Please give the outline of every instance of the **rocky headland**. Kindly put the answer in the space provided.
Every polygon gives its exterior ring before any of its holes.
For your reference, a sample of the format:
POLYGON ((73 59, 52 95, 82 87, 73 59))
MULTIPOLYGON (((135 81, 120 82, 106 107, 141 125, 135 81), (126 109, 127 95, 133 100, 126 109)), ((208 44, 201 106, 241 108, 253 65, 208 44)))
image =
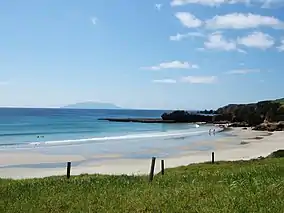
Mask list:
POLYGON ((191 112, 182 110, 178 110, 170 112, 164 113, 161 116, 161 118, 154 119, 148 118, 103 118, 99 120, 104 120, 118 122, 129 122, 152 123, 200 123, 202 122, 216 124, 229 124, 233 127, 251 127, 255 130, 280 131, 284 131, 284 98, 276 100, 262 101, 256 103, 242 104, 231 104, 221 107, 216 110, 207 110, 195 112, 191 112))
POLYGON ((154 118, 101 118, 97 120, 101 120, 113 122, 128 122, 145 123, 178 123, 178 121, 174 120, 164 120, 161 118, 156 118, 158 119, 154 118))
POLYGON ((212 110, 201 111, 197 114, 193 114, 186 111, 174 111, 169 113, 165 113, 161 116, 163 120, 175 120, 179 122, 203 122, 219 124, 230 123, 230 126, 235 127, 253 127, 254 130, 282 131, 284 130, 284 98, 275 100, 267 101, 261 101, 256 103, 242 104, 230 104, 220 108, 214 111, 212 110), (207 113, 212 111, 212 114, 207 113))

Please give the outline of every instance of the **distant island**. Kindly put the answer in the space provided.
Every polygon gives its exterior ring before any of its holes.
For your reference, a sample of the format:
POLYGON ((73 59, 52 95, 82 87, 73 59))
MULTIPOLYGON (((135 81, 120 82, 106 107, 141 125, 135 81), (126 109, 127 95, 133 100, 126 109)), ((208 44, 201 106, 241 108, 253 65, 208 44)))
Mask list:
POLYGON ((61 108, 76 109, 121 109, 121 108, 113 104, 109 103, 93 102, 83 102, 79 103, 72 104, 65 106, 61 107, 61 108))

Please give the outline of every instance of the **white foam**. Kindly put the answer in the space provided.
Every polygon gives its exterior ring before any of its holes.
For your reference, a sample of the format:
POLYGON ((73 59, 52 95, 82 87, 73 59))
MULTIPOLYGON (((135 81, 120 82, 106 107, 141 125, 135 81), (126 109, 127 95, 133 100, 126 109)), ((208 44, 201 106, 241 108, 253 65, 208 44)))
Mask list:
POLYGON ((42 142, 39 144, 39 142, 30 142, 29 145, 55 145, 69 144, 73 144, 85 142, 99 142, 108 141, 119 140, 138 139, 149 138, 166 137, 179 136, 196 135, 206 133, 208 132, 208 130, 194 131, 185 130, 183 131, 179 131, 163 132, 159 132, 143 134, 137 134, 118 136, 113 136, 94 138, 72 139, 68 140, 62 140, 48 141, 42 142))
POLYGON ((29 143, 29 145, 40 145, 42 143, 38 142, 33 142, 29 143))

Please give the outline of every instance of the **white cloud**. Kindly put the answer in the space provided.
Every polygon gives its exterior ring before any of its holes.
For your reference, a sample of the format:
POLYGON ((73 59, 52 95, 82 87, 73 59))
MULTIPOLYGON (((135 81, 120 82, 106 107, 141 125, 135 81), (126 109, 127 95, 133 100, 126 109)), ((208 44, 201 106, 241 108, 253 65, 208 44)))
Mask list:
POLYGON ((159 11, 161 10, 162 6, 162 4, 155 4, 155 8, 159 11))
POLYGON ((277 5, 282 4, 283 6, 283 0, 172 0, 171 3, 172 6, 180 6, 188 4, 199 4, 209 6, 218 6, 222 4, 235 4, 240 3, 248 5, 255 4, 262 4, 262 7, 265 8, 269 8, 273 5, 277 5))
POLYGON ((158 64, 160 65, 149 67, 145 67, 141 69, 145 69, 154 70, 169 69, 195 69, 199 68, 199 66, 195 64, 192 64, 188 62, 174 61, 170 62, 165 62, 158 64))
POLYGON ((226 40, 220 32, 216 32, 211 34, 208 37, 208 41, 204 42, 204 44, 205 48, 210 49, 223 50, 228 51, 237 50, 237 46, 235 41, 231 40, 226 40))
POLYGON ((283 6, 284 2, 283 0, 259 0, 262 4, 263 2, 262 8, 270 8, 274 6, 283 6))
POLYGON ((176 83, 176 80, 174 79, 159 79, 157 80, 153 80, 153 83, 161 83, 168 84, 172 84, 176 83))
POLYGON ((224 73, 229 74, 244 74, 255 73, 260 72, 260 70, 254 69, 237 69, 235 70, 231 70, 224 73))
POLYGON ((171 5, 174 6, 180 6, 188 4, 198 4, 210 6, 218 6, 222 4, 228 4, 241 3, 249 1, 247 0, 172 0, 171 5))
POLYGON ((212 29, 246 29, 250 28, 267 27, 271 27, 277 29, 284 29, 284 22, 274 17, 270 16, 264 16, 256 14, 248 13, 249 14, 237 13, 232 13, 230 14, 222 15, 220 16, 218 15, 206 21, 206 27, 212 29))
POLYGON ((279 45, 277 48, 280 52, 284 52, 284 37, 281 41, 280 47, 279 45))
POLYGON ((232 40, 227 39, 223 36, 221 32, 216 32, 214 33, 213 33, 208 36, 208 40, 204 42, 204 47, 207 49, 211 49, 227 51, 237 51, 241 53, 247 54, 247 52, 239 47, 240 45, 251 48, 256 48, 265 50, 266 49, 272 47, 275 43, 274 38, 267 34, 260 32, 254 32, 246 36, 237 38, 238 39, 230 39, 232 40))
POLYGON ((191 37, 204 37, 204 34, 203 34, 199 32, 188 32, 190 33, 181 34, 177 33, 176 35, 172 36, 170 36, 170 40, 173 41, 178 41, 191 37))
POLYGON ((98 20, 96 17, 93 17, 92 16, 91 21, 93 24, 94 25, 96 25, 98 20))
POLYGON ((203 24, 201 20, 200 20, 190 13, 186 12, 179 12, 175 14, 176 18, 180 19, 179 20, 185 27, 190 28, 195 28, 199 27, 203 24))
POLYGON ((199 69, 199 65, 193 64, 192 63, 192 68, 195 69, 199 69))
POLYGON ((219 79, 215 76, 186 76, 181 78, 181 82, 195 84, 211 84, 217 82, 217 79, 219 79))
POLYGON ((253 32, 253 33, 247 36, 243 37, 237 39, 237 43, 241 45, 243 45, 247 47, 257 48, 262 49, 266 49, 271 47, 275 44, 274 39, 274 38, 267 34, 265 34, 261 32, 253 32))
POLYGON ((237 51, 244 54, 248 54, 246 53, 248 52, 242 49, 238 48, 237 51))

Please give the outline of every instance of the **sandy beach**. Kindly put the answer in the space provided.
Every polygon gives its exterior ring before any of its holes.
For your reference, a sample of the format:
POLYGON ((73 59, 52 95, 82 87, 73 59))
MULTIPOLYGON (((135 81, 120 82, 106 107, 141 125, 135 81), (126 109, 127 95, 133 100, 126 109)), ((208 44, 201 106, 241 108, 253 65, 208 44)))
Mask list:
MULTIPOLYGON (((25 178, 42 177, 66 174, 66 170, 63 165, 68 161, 72 161, 71 175, 77 175, 87 173, 92 174, 96 173, 105 174, 122 174, 135 175, 148 174, 150 166, 150 159, 124 159, 117 155, 106 155, 94 156, 88 159, 80 155, 52 155, 40 153, 33 150, 23 150, 19 151, 0 152, 0 178, 7 178, 20 179, 25 178), (48 167, 40 166, 36 166, 36 164, 61 164, 61 166, 48 167)), ((165 158, 165 167, 169 168, 201 162, 211 161, 211 152, 215 151, 215 161, 226 160, 247 160, 262 156, 264 157, 277 150, 284 149, 284 132, 275 132, 271 133, 262 131, 253 131, 249 128, 245 130, 241 128, 235 128, 231 131, 228 131, 224 137, 218 138, 214 141, 198 141, 187 146, 181 147, 181 154, 178 156, 172 156, 165 158), (193 151, 195 147, 200 146, 200 144, 213 146, 213 149, 209 151, 193 151)), ((160 172, 160 159, 158 157, 154 173, 160 172)))

